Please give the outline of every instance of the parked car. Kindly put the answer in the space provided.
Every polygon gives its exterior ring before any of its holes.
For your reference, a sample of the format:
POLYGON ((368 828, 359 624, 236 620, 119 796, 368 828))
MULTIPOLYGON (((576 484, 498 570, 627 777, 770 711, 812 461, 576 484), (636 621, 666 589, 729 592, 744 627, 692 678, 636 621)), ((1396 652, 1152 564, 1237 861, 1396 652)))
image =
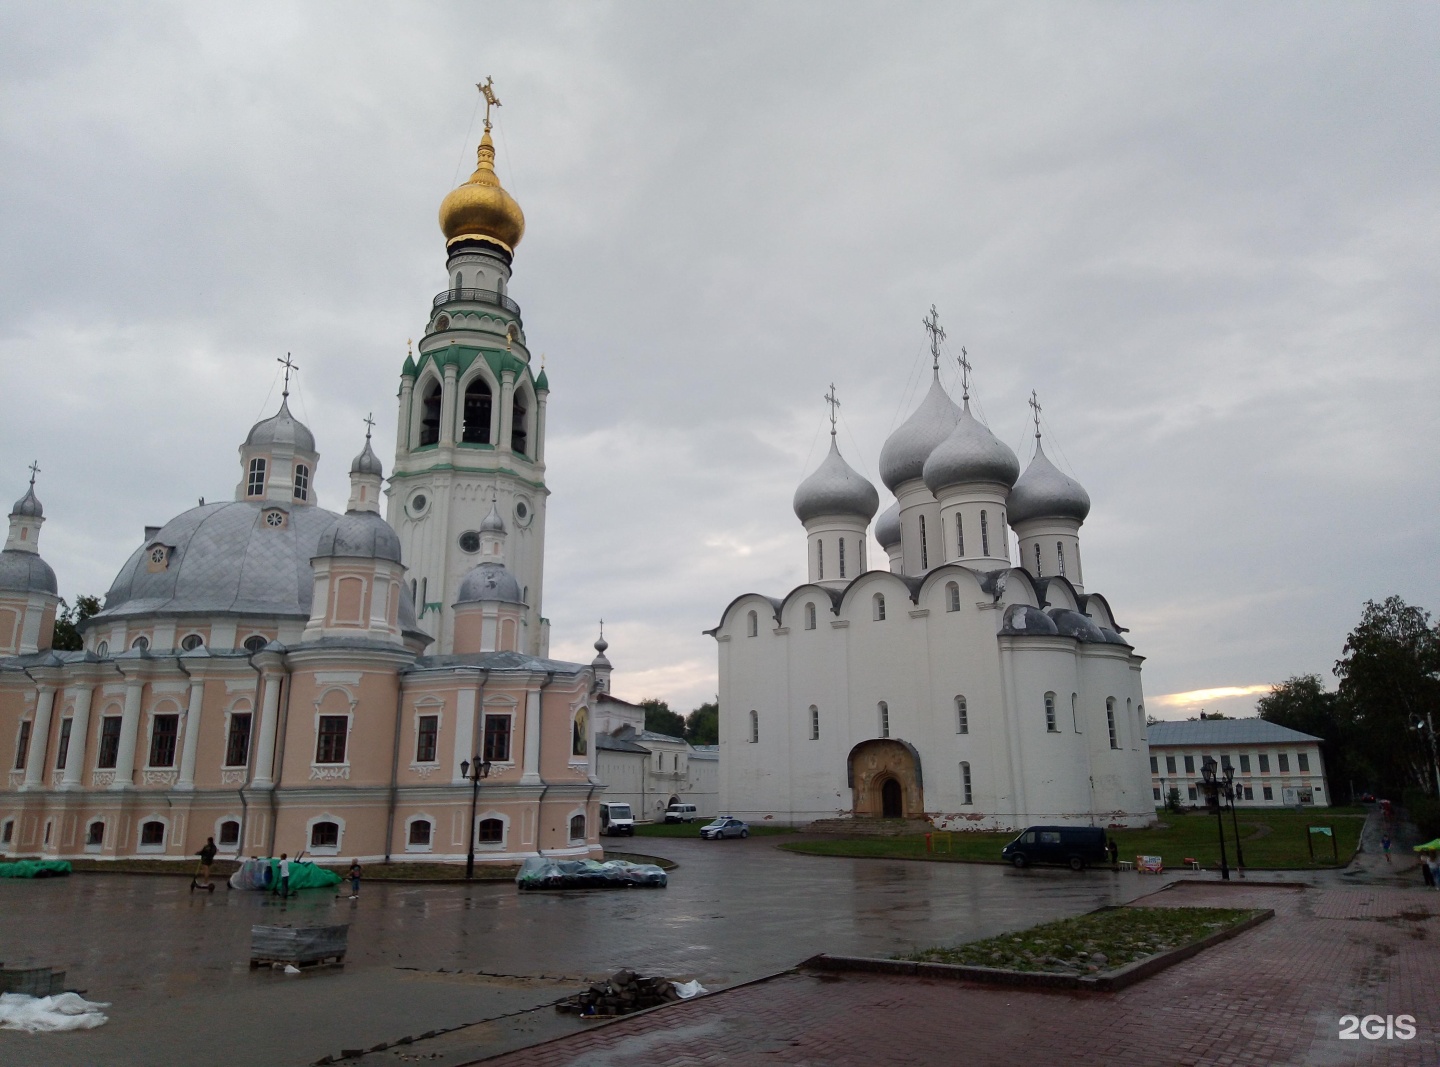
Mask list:
POLYGON ((700 829, 701 837, 708 840, 715 840, 726 837, 748 838, 749 834, 748 824, 741 820, 728 816, 720 816, 700 829))
POLYGON ((1109 864, 1105 829, 1096 827, 1031 826, 1003 848, 1001 857, 1020 869, 1032 864, 1052 864, 1067 865, 1073 870, 1079 871, 1089 864, 1109 864))
POLYGON ((664 816, 664 823, 691 823, 699 818, 697 806, 690 804, 671 804, 667 809, 664 816))
POLYGON ((599 806, 599 812, 602 835, 618 836, 623 835, 633 836, 635 824, 631 807, 628 803, 602 802, 599 806))

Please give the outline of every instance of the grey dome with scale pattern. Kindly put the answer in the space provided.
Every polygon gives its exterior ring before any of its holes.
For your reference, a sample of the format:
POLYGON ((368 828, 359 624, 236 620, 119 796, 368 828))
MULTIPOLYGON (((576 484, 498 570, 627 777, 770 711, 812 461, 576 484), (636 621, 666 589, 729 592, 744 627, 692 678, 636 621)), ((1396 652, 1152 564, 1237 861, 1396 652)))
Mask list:
POLYGON ((904 482, 922 477, 924 466, 932 451, 950 435, 961 412, 943 388, 937 375, 922 402, 906 421, 891 434, 882 448, 879 464, 882 481, 893 492, 904 482))
POLYGON ((352 461, 349 473, 371 475, 383 477, 383 465, 372 449, 370 436, 367 434, 363 450, 352 461))
POLYGON ((878 493, 870 482, 848 465, 839 452, 833 433, 829 453, 817 469, 801 483, 794 494, 793 507, 796 515, 803 522, 823 516, 838 515, 857 516, 868 522, 874 515, 879 505, 878 493))
POLYGON ((490 601, 496 601, 521 604, 523 600, 519 583, 503 563, 488 561, 479 564, 470 570, 462 580, 456 599, 456 605, 490 601))
POLYGON ((364 511, 348 511, 320 535, 313 557, 341 557, 382 559, 401 562, 401 544, 398 535, 385 519, 376 512, 364 511))
POLYGON ((246 438, 245 445, 250 447, 285 446, 300 452, 316 453, 314 435, 305 425, 294 418, 288 407, 288 397, 285 397, 277 414, 255 424, 246 438))
POLYGON ((1008 518, 1012 525, 1034 518, 1045 517, 1067 517, 1083 522, 1092 506, 1088 494, 1079 483, 1062 472, 1050 461, 1037 440, 1036 453, 1024 473, 1014 485, 1008 501, 1008 518))
POLYGON ((52 594, 57 593, 58 587, 54 571, 37 553, 17 550, 0 551, 0 592, 42 592, 52 594))
POLYGON ((923 465, 923 478, 928 488, 935 494, 956 485, 984 482, 1012 486, 1020 474, 1019 463, 1013 451, 970 413, 967 401, 950 434, 932 450, 923 465))
POLYGON ((895 501, 881 514, 875 523, 874 532, 877 540, 881 547, 887 550, 901 542, 902 538, 902 530, 899 501, 895 501))
POLYGON ((43 507, 34 491, 33 480, 24 496, 15 502, 11 512, 11 516, 18 516, 39 518, 43 516, 43 507))

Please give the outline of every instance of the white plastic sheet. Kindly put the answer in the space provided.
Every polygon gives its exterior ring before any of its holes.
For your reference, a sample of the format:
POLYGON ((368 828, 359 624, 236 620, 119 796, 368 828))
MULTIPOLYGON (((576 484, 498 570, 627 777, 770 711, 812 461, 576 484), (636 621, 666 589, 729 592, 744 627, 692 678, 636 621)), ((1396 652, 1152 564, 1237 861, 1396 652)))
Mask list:
POLYGON ((108 1018, 101 1009, 109 1007, 108 1003, 88 1002, 75 993, 63 993, 52 996, 34 997, 22 994, 0 994, 0 1029, 11 1029, 34 1033, 68 1031, 94 1028, 104 1024, 108 1018))
POLYGON ((697 979, 689 982, 681 983, 674 983, 674 988, 681 999, 690 999, 694 997, 708 992, 697 979))

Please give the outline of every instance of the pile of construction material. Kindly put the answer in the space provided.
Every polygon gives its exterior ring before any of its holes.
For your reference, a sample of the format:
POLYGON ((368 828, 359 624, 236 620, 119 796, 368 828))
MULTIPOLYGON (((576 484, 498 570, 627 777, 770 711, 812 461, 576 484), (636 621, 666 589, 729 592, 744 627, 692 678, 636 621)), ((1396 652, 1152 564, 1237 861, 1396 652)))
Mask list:
POLYGON ((590 1017, 601 1016, 618 1016, 685 999, 676 984, 664 977, 640 977, 633 970, 621 969, 605 981, 592 984, 589 988, 556 1004, 556 1011, 590 1017))

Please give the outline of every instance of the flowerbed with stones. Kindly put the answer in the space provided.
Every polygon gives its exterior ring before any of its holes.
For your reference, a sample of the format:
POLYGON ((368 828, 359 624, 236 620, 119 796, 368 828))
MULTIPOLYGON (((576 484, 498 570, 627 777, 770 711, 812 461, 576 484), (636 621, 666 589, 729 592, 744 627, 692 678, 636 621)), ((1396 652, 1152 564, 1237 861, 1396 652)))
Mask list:
POLYGON ((1160 953, 1179 948, 1246 921, 1260 913, 1251 909, 1122 907, 1106 909, 1075 918, 1048 923, 1030 929, 949 948, 935 946, 897 959, 1029 972, 1083 975, 1112 970, 1160 953))

